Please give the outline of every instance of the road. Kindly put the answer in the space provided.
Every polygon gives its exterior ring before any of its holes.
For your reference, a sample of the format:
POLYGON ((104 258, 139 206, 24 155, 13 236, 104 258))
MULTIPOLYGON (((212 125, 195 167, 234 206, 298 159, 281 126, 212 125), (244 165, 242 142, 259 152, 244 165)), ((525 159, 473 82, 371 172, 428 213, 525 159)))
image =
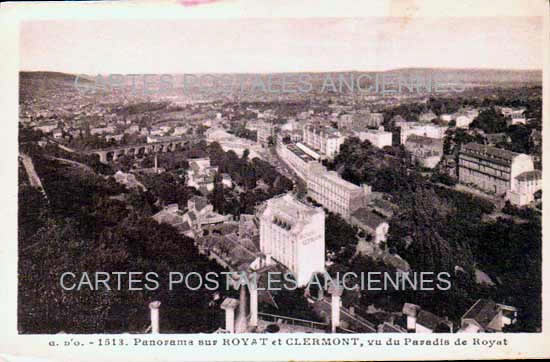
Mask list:
POLYGON ((44 189, 41 181, 34 167, 31 157, 23 153, 20 153, 20 158, 28 176, 29 182, 31 186, 40 189, 43 194, 47 199, 47 196, 44 189))

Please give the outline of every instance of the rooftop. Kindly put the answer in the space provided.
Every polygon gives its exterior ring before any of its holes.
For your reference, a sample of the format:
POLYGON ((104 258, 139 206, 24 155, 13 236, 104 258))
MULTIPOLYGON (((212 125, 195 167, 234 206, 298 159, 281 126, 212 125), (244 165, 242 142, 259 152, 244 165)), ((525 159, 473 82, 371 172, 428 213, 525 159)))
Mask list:
POLYGON ((487 299, 478 299, 474 305, 465 313, 462 319, 472 319, 476 321, 481 327, 486 328, 489 323, 495 318, 499 311, 499 307, 496 303, 491 300, 487 299))
POLYGON ((542 172, 539 170, 534 170, 530 171, 527 171, 522 173, 517 176, 516 177, 517 180, 522 181, 527 181, 538 180, 542 179, 542 172))
POLYGON ((384 218, 365 208, 361 208, 352 213, 352 217, 358 220, 358 221, 372 229, 376 229, 382 223, 386 222, 384 218))
POLYGON ((290 192, 281 196, 275 197, 267 201, 267 206, 262 215, 271 216, 280 224, 290 230, 301 224, 299 220, 308 219, 315 215, 320 213, 324 214, 323 209, 307 205, 295 198, 290 192))
POLYGON ((521 154, 510 151, 490 146, 483 145, 471 142, 462 146, 461 152, 466 153, 484 156, 496 159, 511 161, 521 154))
POLYGON ((416 135, 412 135, 408 136, 406 142, 409 143, 414 143, 419 145, 432 146, 442 146, 443 144, 442 140, 441 139, 437 139, 424 136, 416 135))

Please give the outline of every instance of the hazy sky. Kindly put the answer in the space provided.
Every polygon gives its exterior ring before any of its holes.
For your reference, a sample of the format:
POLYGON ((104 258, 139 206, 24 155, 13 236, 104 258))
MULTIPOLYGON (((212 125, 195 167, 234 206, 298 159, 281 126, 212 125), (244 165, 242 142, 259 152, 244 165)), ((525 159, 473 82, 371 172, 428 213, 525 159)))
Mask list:
POLYGON ((20 59, 22 70, 47 70, 91 74, 125 73, 268 72, 299 71, 331 71, 346 70, 369 71, 411 67, 493 68, 506 69, 542 69, 543 58, 542 47, 543 17, 445 18, 430 17, 420 18, 393 18, 372 17, 368 18, 236 19, 217 19, 94 21, 28 21, 21 25, 20 59))

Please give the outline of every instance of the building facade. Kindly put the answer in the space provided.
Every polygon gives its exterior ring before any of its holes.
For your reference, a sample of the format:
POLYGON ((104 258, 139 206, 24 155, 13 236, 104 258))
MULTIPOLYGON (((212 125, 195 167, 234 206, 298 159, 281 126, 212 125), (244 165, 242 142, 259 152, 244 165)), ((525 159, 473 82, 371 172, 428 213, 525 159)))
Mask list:
POLYGON ((326 158, 332 158, 339 152, 340 146, 344 141, 344 138, 336 129, 310 124, 304 126, 303 131, 303 143, 309 147, 317 151, 326 158))
POLYGON ((316 161, 313 157, 307 154, 301 149, 294 144, 286 144, 277 142, 276 151, 279 156, 298 176, 305 180, 307 175, 309 163, 316 161))
POLYGON ((358 186, 343 179, 334 171, 329 171, 317 161, 309 165, 307 176, 307 186, 308 196, 324 206, 330 211, 341 215, 344 219, 349 220, 353 212, 366 204, 366 199, 371 191, 369 185, 358 186))
POLYGON ((419 162, 422 166, 430 169, 435 167, 441 159, 443 155, 443 140, 441 139, 431 138, 422 136, 412 135, 407 138, 405 144, 405 148, 412 154, 413 158, 419 162))
POLYGON ((374 146, 380 148, 387 146, 392 146, 392 133, 381 130, 365 130, 367 131, 358 132, 357 134, 361 141, 367 140, 374 146))
POLYGON ((473 184, 485 191, 499 195, 505 195, 508 191, 518 191, 518 181, 516 177, 525 172, 534 170, 534 165, 531 156, 497 148, 473 143, 469 143, 462 146, 459 156, 459 181, 464 184, 473 184))
POLYGON ((312 207, 301 202, 289 193, 269 200, 260 216, 260 250, 271 260, 287 267, 293 274, 299 286, 305 286, 310 280, 313 273, 324 272, 325 260, 325 214, 322 208, 312 207))
POLYGON ((535 192, 542 190, 542 172, 539 170, 525 171, 517 176, 516 175, 514 188, 508 192, 507 197, 511 204, 518 206, 524 206, 529 204, 535 201, 535 192))
POLYGON ((400 123, 400 138, 401 144, 405 144, 407 138, 411 135, 415 135, 427 137, 431 138, 442 139, 445 137, 445 133, 448 127, 440 126, 433 124, 423 124, 415 122, 410 122, 406 123, 400 123))
POLYGON ((259 121, 257 124, 257 139, 259 143, 263 146, 268 146, 271 139, 274 139, 275 133, 275 127, 272 123, 263 121, 259 121))

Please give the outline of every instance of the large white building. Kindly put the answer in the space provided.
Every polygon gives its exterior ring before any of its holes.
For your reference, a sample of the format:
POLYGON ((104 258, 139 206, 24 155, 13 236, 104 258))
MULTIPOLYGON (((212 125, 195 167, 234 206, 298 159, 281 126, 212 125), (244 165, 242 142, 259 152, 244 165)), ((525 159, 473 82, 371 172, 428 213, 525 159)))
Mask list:
POLYGON ((313 162, 309 164, 307 175, 307 184, 308 196, 324 206, 330 211, 341 215, 344 219, 349 220, 353 212, 366 204, 366 197, 370 194, 371 189, 368 185, 358 186, 343 179, 334 171, 329 171, 318 162, 313 162))
POLYGON ((404 145, 410 135, 414 135, 421 136, 438 139, 442 139, 445 137, 445 133, 448 127, 440 126, 433 124, 423 124, 416 122, 410 122, 406 123, 400 123, 400 142, 404 145))
POLYGON ((469 143, 462 146, 459 156, 459 179, 462 184, 472 184, 479 188, 491 193, 498 195, 504 195, 511 203, 522 206, 534 200, 534 193, 542 188, 542 183, 541 172, 534 169, 533 158, 529 155, 521 154, 489 146, 473 143, 469 143))
POLYGON ((479 115, 479 111, 476 109, 469 109, 465 110, 461 110, 457 112, 453 115, 455 122, 455 127, 458 128, 468 128, 475 118, 479 115))
POLYGON ((387 146, 392 146, 392 133, 381 130, 368 130, 362 131, 357 133, 358 136, 362 141, 367 140, 374 146, 380 148, 387 146))
POLYGON ((524 172, 515 177, 515 181, 513 184, 513 189, 507 193, 507 197, 512 204, 519 206, 524 206, 529 204, 535 200, 535 192, 542 190, 542 172, 539 170, 533 170, 524 172))
POLYGON ((323 156, 327 158, 332 158, 339 152, 340 146, 344 141, 345 138, 337 130, 332 128, 309 124, 304 126, 303 131, 303 143, 309 147, 319 152, 323 156))
POLYGON ((324 272, 325 258, 325 214, 322 208, 318 208, 307 205, 296 199, 291 193, 268 200, 264 209, 260 215, 260 251, 266 255, 268 260, 272 260, 286 266, 293 274, 299 286, 305 286, 310 280, 313 273, 324 272))
POLYGON ((315 161, 315 158, 305 152, 295 144, 285 144, 281 142, 278 142, 276 148, 277 153, 285 163, 287 165, 303 179, 306 180, 308 171, 308 166, 310 163, 315 161))

